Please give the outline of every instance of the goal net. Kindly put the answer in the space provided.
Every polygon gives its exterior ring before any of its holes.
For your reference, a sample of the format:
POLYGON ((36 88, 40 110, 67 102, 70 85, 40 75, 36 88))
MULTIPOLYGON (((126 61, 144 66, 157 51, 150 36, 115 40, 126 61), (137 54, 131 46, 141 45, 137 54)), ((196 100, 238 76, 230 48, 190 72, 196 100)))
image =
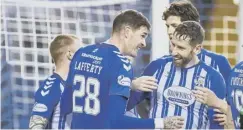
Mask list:
MULTIPOLYGON (((144 12, 148 14, 150 7, 151 0, 90 0, 68 1, 48 1, 26 0, 3 0, 1 3, 1 45, 2 57, 1 61, 5 60, 6 64, 8 64, 12 67, 11 78, 5 78, 5 81, 9 81, 12 85, 6 87, 11 88, 13 115, 13 128, 28 128, 28 123, 34 101, 34 94, 43 80, 53 72, 53 66, 48 47, 51 40, 57 35, 63 33, 75 34, 82 38, 83 42, 88 44, 100 42, 104 41, 108 38, 111 31, 112 21, 115 16, 120 10, 127 9, 136 9, 144 12)), ((2 94, 6 94, 4 90, 2 88, 2 94)))

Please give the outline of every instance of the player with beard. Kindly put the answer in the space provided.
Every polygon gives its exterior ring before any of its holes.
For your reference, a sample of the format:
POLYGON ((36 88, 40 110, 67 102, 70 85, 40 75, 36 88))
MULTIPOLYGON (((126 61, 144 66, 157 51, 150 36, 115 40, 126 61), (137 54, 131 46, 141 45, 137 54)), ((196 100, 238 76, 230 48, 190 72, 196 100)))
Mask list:
POLYGON ((193 90, 201 87, 210 89, 212 91, 221 99, 225 98, 225 83, 223 78, 220 73, 205 63, 199 60, 197 54, 201 51, 202 43, 204 39, 204 31, 200 24, 196 22, 192 21, 185 21, 178 25, 173 34, 171 41, 172 48, 171 56, 164 57, 160 59, 154 61, 149 64, 144 71, 143 76, 153 76, 157 79, 159 84, 158 89, 150 93, 137 93, 130 97, 130 101, 128 105, 128 111, 141 101, 146 98, 150 100, 151 103, 149 117, 154 118, 172 116, 181 116, 185 118, 185 120, 183 128, 188 129, 195 129, 218 128, 222 128, 217 123, 209 122, 213 117, 208 106, 196 100, 198 98, 193 94, 193 90), (135 102, 131 97, 132 98, 136 98, 135 102))
POLYGON ((61 114, 65 115, 71 112, 73 113, 71 128, 76 129, 136 129, 180 129, 183 124, 183 118, 179 117, 173 117, 150 119, 140 119, 124 116, 126 107, 130 94, 130 89, 131 79, 133 79, 132 67, 130 62, 126 56, 136 57, 139 49, 146 46, 145 40, 150 30, 150 24, 145 16, 141 13, 135 10, 124 10, 114 18, 111 38, 105 42, 92 45, 79 49, 74 55, 71 62, 65 89, 62 96, 61 103, 61 114))
MULTIPOLYGON (((175 1, 171 3, 169 7, 165 11, 162 16, 163 20, 165 20, 167 28, 167 32, 170 39, 171 41, 176 27, 182 22, 185 21, 194 21, 198 22, 200 21, 200 17, 198 12, 196 8, 190 1, 186 0, 181 0, 179 1, 175 1)), ((228 78, 231 68, 229 63, 227 59, 222 55, 220 55, 202 48, 198 56, 199 59, 204 62, 208 65, 214 68, 219 72, 221 73, 225 80, 227 82, 228 78)), ((226 102, 217 99, 217 98, 213 92, 206 88, 195 92, 196 93, 201 92, 199 93, 204 93, 204 97, 208 97, 207 99, 203 100, 198 100, 208 105, 219 109, 224 109, 220 111, 226 111, 227 107, 226 102), (208 99, 215 99, 216 102, 220 102, 220 106, 224 106, 224 108, 220 108, 214 105, 216 104, 210 100, 206 100, 208 99)), ((149 88, 147 84, 149 83, 148 77, 142 76, 141 77, 134 80, 133 79, 132 86, 134 88, 142 88, 144 89, 140 91, 145 91, 149 92, 154 91, 152 87, 149 88), (143 86, 145 87, 140 87, 143 86)), ((221 125, 225 125, 225 120, 226 116, 221 114, 216 114, 215 117, 215 121, 219 121, 221 125)), ((172 49, 173 47, 170 41, 170 54, 171 54, 172 49)), ((145 105, 144 103, 142 107, 138 107, 144 111, 147 111, 143 109, 145 105)), ((170 55, 167 55, 168 56, 164 56, 164 58, 170 56, 170 55)), ((132 100, 130 100, 130 102, 135 102, 132 100)), ((218 111, 217 109, 214 110, 218 111)), ((185 60, 187 59, 182 59, 185 60)), ((142 114, 144 113, 139 113, 142 114)))

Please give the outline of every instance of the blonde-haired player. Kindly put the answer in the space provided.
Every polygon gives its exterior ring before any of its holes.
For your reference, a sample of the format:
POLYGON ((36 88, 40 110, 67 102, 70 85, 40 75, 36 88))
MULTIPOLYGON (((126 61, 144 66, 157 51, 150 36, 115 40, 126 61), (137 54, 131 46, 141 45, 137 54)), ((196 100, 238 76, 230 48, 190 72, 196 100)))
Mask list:
POLYGON ((64 34, 55 37, 53 41, 50 44, 50 53, 55 65, 55 69, 54 73, 45 80, 44 80, 43 84, 39 87, 35 94, 35 104, 34 104, 29 124, 29 128, 32 129, 43 129, 47 128, 50 129, 69 128, 68 117, 64 117, 60 115, 60 109, 59 104, 60 98, 65 86, 65 81, 67 78, 67 76, 69 69, 70 62, 72 58, 74 53, 83 45, 78 37, 74 35, 64 34))

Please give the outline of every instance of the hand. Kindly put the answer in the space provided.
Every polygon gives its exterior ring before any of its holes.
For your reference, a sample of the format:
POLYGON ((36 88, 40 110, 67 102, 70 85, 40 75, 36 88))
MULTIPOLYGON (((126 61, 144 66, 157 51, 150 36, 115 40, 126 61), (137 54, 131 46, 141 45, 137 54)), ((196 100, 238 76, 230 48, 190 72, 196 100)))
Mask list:
POLYGON ((214 114, 214 118, 215 116, 214 121, 216 121, 220 124, 219 125, 223 126, 227 124, 227 118, 226 114, 220 113, 222 112, 218 109, 214 109, 214 110, 216 114, 214 114))
POLYGON ((184 124, 184 118, 180 116, 171 116, 173 117, 168 117, 164 118, 164 129, 182 129, 184 124))
POLYGON ((201 87, 195 87, 195 90, 192 90, 193 93, 197 101, 207 105, 210 107, 212 107, 217 108, 217 104, 219 99, 218 98, 215 94, 214 92, 207 88, 201 87))
POLYGON ((158 85, 157 83, 157 79, 153 78, 155 77, 149 76, 143 76, 138 78, 137 78, 132 81, 132 86, 130 87, 134 90, 137 90, 145 92, 151 92, 156 89, 157 89, 158 85))

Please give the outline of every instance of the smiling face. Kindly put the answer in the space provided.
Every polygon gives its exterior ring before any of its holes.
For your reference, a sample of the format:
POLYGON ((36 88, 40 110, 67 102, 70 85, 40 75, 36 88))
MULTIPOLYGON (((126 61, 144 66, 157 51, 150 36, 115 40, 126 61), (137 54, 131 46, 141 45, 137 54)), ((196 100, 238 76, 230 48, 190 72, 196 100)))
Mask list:
POLYGON ((125 54, 130 56, 132 57, 136 57, 139 49, 145 47, 146 45, 146 41, 145 41, 147 37, 149 31, 147 27, 143 26, 141 26, 141 27, 135 30, 132 30, 131 27, 128 31, 127 36, 124 47, 124 52, 125 54))
POLYGON ((194 48, 190 45, 190 38, 183 39, 178 37, 175 35, 174 34, 171 41, 172 49, 173 47, 172 52, 173 60, 174 64, 178 67, 183 67, 187 65, 192 59, 195 54, 193 51, 194 48))

